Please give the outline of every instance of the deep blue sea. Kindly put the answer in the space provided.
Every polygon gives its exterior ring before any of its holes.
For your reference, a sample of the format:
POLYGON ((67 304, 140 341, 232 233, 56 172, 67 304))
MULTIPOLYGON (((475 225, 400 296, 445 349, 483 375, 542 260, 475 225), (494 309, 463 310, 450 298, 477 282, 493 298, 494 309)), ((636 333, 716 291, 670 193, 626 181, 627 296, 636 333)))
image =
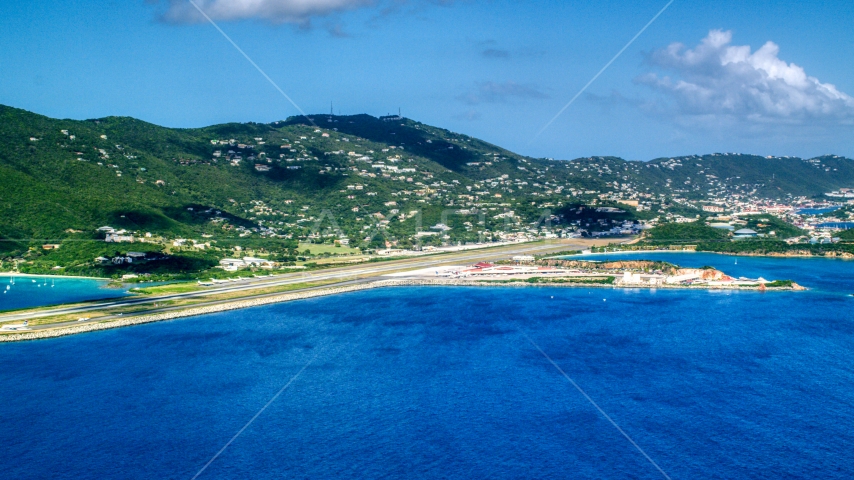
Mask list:
POLYGON ((93 279, 77 278, 35 277, 0 275, 0 311, 41 306, 118 297, 128 295, 127 290, 122 288, 106 288, 107 281, 93 279))
POLYGON ((793 478, 851 479, 854 469, 854 261, 737 257, 701 254, 643 254, 630 258, 661 258, 688 266, 715 265, 734 275, 790 278, 813 289, 806 292, 658 291, 545 287, 487 288, 424 287, 381 289, 28 343, 0 344, 0 477, 71 479, 190 479, 299 372, 303 372, 197 477, 201 479, 330 478, 552 478, 653 479, 664 478, 524 336, 530 336, 672 479, 770 479, 793 478))
POLYGON ((812 208, 798 209, 795 213, 806 215, 818 215, 835 211, 841 208, 841 206, 831 206, 833 207, 819 208, 812 208))
POLYGON ((854 228, 854 222, 826 222, 815 225, 818 227, 827 227, 843 229, 847 230, 848 229, 854 228))

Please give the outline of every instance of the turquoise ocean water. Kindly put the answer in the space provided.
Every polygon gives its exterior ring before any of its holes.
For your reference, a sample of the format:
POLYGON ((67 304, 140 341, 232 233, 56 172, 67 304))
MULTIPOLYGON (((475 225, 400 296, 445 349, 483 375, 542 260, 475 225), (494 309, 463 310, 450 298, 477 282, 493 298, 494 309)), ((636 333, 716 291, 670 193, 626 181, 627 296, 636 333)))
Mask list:
POLYGON ((101 299, 119 297, 127 295, 127 290, 123 288, 106 288, 107 282, 102 280, 79 278, 32 277, 0 275, 0 311, 101 299))

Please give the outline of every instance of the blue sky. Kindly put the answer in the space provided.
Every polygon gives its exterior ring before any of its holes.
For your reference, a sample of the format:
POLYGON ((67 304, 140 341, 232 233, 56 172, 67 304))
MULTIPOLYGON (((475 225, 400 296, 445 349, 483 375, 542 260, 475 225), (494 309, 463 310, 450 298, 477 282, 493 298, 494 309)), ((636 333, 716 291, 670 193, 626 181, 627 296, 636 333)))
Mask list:
MULTIPOLYGON (((424 0, 195 0, 236 43, 306 112, 328 112, 331 101, 337 113, 382 115, 399 109, 409 118, 478 137, 523 154, 564 159, 593 155, 616 155, 630 160, 699 153, 724 152, 809 156, 831 153, 854 156, 854 1, 676 1, 539 137, 537 132, 668 2, 664 1, 540 2, 424 0)), ((0 2, 0 103, 55 117, 82 119, 114 115, 131 116, 166 126, 191 127, 233 121, 272 122, 298 113, 188 2, 180 0, 70 1, 11 2, 0 2)))

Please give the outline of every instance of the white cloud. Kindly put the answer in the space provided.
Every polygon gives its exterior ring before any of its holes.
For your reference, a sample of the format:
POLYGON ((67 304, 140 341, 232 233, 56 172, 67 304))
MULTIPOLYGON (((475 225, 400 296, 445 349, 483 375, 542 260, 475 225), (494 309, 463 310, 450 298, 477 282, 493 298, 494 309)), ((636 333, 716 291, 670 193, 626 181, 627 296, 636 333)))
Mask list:
POLYGON ((713 30, 692 50, 677 42, 648 56, 649 64, 671 74, 662 76, 655 73, 649 73, 637 78, 636 82, 649 86, 665 96, 667 108, 658 103, 653 107, 662 113, 677 114, 683 121, 744 123, 765 124, 800 124, 818 122, 829 124, 850 124, 854 119, 854 100, 831 84, 820 82, 817 78, 807 75, 803 68, 793 63, 788 63, 778 58, 779 46, 769 41, 753 53, 750 46, 731 45, 732 35, 730 31, 713 30))
MULTIPOLYGON (((250 19, 256 19, 279 23, 307 24, 312 17, 325 16, 339 12, 375 4, 374 0, 193 0, 209 16, 216 21, 230 21, 250 19)), ((172 23, 192 23, 204 21, 200 13, 186 0, 169 0, 167 10, 160 16, 163 20, 172 23)))
POLYGON ((499 83, 488 81, 490 82, 478 82, 475 89, 457 97, 458 100, 470 105, 475 105, 483 103, 498 103, 505 102, 511 98, 524 99, 541 99, 550 98, 546 94, 540 91, 536 86, 532 85, 521 84, 510 81, 499 83))

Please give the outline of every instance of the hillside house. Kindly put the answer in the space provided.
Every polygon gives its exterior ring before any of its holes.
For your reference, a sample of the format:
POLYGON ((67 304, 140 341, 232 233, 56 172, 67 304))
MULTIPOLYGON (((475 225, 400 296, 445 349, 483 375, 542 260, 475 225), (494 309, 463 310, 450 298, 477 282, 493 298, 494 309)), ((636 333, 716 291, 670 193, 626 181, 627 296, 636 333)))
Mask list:
POLYGON ((124 242, 133 243, 134 239, 133 235, 128 235, 117 233, 108 233, 105 238, 105 242, 112 243, 120 243, 124 242))

